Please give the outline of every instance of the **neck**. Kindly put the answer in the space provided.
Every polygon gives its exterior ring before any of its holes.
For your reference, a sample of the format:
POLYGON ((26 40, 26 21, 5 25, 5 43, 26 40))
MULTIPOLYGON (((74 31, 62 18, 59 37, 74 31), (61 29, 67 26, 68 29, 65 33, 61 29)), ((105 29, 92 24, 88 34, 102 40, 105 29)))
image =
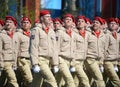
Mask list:
POLYGON ((93 30, 96 32, 97 32, 101 31, 98 29, 93 30))
POLYGON ((82 28, 79 28, 79 30, 84 31, 86 29, 82 28))
POLYGON ((28 29, 24 29, 26 30, 22 29, 26 32, 27 32, 31 31, 28 29))

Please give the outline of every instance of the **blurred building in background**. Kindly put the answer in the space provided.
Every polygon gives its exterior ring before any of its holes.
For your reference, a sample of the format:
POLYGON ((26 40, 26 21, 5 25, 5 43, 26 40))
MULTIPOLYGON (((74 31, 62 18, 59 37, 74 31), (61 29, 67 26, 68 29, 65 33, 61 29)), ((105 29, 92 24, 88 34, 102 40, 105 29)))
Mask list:
POLYGON ((31 17, 32 20, 36 20, 39 19, 39 14, 40 10, 44 9, 48 9, 52 11, 52 16, 53 18, 57 17, 61 17, 62 15, 66 13, 70 13, 74 15, 75 16, 80 15, 84 15, 92 19, 96 16, 100 16, 107 19, 107 18, 114 17, 120 17, 120 0, 0 0, 0 7, 1 5, 0 12, 0 18, 4 18, 7 15, 11 15, 15 17, 16 17, 19 21, 21 17, 25 15, 31 17))

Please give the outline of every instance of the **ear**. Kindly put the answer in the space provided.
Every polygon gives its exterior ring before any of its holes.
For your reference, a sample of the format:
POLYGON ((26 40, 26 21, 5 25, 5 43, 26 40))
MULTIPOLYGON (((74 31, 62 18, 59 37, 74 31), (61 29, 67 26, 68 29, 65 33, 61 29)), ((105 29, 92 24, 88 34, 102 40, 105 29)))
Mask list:
POLYGON ((43 17, 40 17, 40 20, 43 21, 43 17))

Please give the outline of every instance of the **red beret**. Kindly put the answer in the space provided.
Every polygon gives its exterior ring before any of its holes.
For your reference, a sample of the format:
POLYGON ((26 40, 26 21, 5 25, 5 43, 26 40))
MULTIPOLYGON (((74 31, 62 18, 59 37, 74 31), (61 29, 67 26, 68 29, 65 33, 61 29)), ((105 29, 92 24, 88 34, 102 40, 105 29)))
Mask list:
POLYGON ((90 18, 86 18, 86 21, 90 23, 91 24, 92 24, 92 20, 91 22, 90 18))
POLYGON ((59 22, 62 24, 62 22, 60 18, 56 18, 52 21, 54 22, 58 21, 59 22))
POLYGON ((43 16, 47 14, 51 14, 52 13, 48 10, 43 10, 40 12, 40 16, 43 16))
POLYGON ((79 19, 83 19, 86 23, 87 21, 85 16, 80 15, 77 17, 77 22, 78 20, 79 19))
POLYGON ((40 23, 40 22, 39 18, 38 20, 35 20, 35 23, 40 23))
POLYGON ((6 20, 12 20, 14 23, 16 27, 17 25, 17 21, 14 17, 10 16, 6 16, 6 20))
POLYGON ((107 23, 107 22, 104 18, 103 20, 103 24, 107 23))
POLYGON ((67 14, 63 17, 65 18, 68 17, 72 18, 73 22, 75 22, 75 19, 73 15, 71 14, 67 14))
POLYGON ((109 24, 110 22, 114 22, 119 23, 119 19, 117 18, 110 18, 109 20, 109 24))
POLYGON ((26 21, 30 21, 28 22, 32 23, 30 18, 28 17, 23 17, 21 21, 21 22, 26 21))
POLYGON ((100 17, 95 17, 94 20, 98 21, 102 24, 104 24, 103 19, 100 17))
POLYGON ((5 24, 4 20, 2 19, 1 18, 0 23, 3 27, 5 24))

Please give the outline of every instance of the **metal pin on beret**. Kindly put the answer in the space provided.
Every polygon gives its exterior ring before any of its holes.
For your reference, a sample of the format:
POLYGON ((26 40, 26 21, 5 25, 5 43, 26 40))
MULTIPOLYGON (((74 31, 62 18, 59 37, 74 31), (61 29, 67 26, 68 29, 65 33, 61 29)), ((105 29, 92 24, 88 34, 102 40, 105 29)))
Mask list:
POLYGON ((6 16, 6 19, 4 20, 12 20, 14 23, 16 27, 17 25, 17 21, 14 17, 10 16, 6 16))
POLYGON ((30 18, 28 17, 23 17, 21 21, 21 22, 26 21, 30 21, 28 22, 32 23, 30 18))

